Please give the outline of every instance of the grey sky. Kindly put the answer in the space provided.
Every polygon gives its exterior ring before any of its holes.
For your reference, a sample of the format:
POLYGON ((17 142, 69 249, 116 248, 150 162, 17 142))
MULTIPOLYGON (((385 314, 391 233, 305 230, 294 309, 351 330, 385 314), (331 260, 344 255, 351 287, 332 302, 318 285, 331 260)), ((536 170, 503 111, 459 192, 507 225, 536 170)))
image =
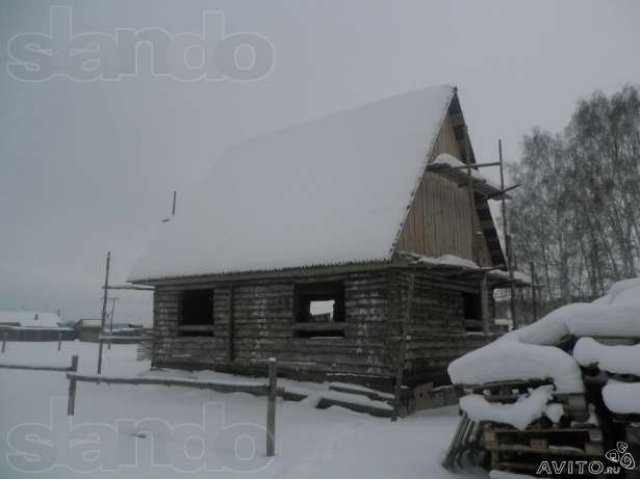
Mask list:
MULTIPOLYGON (((497 138, 503 137, 507 159, 518 159, 520 136, 536 124, 556 131, 564 126, 578 98, 598 89, 610 92, 627 82, 637 83, 640 78, 640 3, 629 1, 530 2, 290 1, 257 2, 151 1, 100 1, 82 3, 3 0, 0 7, 0 309, 62 310, 67 319, 98 316, 105 251, 113 251, 113 279, 121 282, 169 212, 172 189, 183 191, 205 174, 220 150, 243 138, 362 103, 425 86, 444 83, 457 85, 477 156, 485 161, 495 158, 497 138), (6 43, 13 35, 29 31, 48 32, 50 5, 73 5, 74 33, 93 31, 112 33, 118 28, 162 28, 172 33, 200 32, 204 10, 224 11, 227 32, 257 32, 268 38, 275 48, 276 64, 270 75, 258 82, 184 82, 149 75, 149 55, 142 49, 144 69, 138 76, 117 81, 80 83, 63 77, 35 83, 22 82, 8 75, 6 43)), ((151 319, 151 303, 147 294, 121 293, 116 315, 121 319, 151 319)))

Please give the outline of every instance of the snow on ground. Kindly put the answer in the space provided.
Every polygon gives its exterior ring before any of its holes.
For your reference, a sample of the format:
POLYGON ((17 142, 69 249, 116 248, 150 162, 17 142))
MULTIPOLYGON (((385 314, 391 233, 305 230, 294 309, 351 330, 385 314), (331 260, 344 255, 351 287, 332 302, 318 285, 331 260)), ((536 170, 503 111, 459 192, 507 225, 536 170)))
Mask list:
MULTIPOLYGON (((319 411, 307 402, 277 402, 277 455, 271 459, 264 457, 266 398, 237 393, 229 394, 184 387, 78 384, 76 414, 70 424, 66 412, 68 383, 64 373, 0 369, 0 430, 3 434, 0 461, 0 476, 101 477, 153 476, 232 477, 450 477, 454 475, 440 467, 440 458, 447 447, 459 420, 455 406, 425 411, 396 422, 334 407, 319 411), (37 455, 25 458, 25 452, 37 455)), ((80 356, 79 373, 95 374, 97 345, 78 342, 64 342, 60 353, 56 343, 10 343, 0 357, 0 363, 36 363, 66 365, 74 352, 80 356)), ((136 362, 136 345, 113 345, 111 350, 105 349, 103 374, 120 376, 153 375, 200 379, 235 379, 239 377, 211 372, 149 372, 148 362, 136 362)), ((326 390, 326 385, 281 381, 286 388, 326 390)))

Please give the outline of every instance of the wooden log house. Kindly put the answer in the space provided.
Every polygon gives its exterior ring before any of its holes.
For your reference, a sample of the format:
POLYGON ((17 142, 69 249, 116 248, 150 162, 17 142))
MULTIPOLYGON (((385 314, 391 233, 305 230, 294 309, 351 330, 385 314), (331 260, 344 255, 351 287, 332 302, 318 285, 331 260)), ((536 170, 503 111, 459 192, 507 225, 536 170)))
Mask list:
POLYGON ((506 263, 487 201, 505 193, 474 171, 470 177, 465 169, 435 168, 440 158, 476 163, 455 87, 443 86, 419 90, 259 137, 226 151, 214 165, 213 174, 182 200, 177 212, 133 270, 130 281, 155 287, 153 364, 157 366, 189 369, 204 368, 244 374, 265 374, 268 357, 277 357, 281 374, 300 379, 357 382, 383 390, 424 392, 449 382, 445 370, 450 360, 495 338, 492 325, 493 289, 507 287, 506 263))

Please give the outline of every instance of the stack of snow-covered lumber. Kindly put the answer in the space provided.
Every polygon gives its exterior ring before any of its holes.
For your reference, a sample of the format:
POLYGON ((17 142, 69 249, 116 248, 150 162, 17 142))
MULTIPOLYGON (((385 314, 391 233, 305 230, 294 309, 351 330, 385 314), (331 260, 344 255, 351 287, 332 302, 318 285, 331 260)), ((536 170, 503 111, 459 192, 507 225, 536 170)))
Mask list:
POLYGON ((601 457, 608 448, 620 441, 637 443, 640 421, 640 279, 630 279, 614 284, 608 294, 591 303, 572 304, 559 308, 533 324, 511 332, 492 343, 459 358, 450 364, 448 371, 453 383, 462 386, 467 394, 460 399, 460 407, 471 420, 485 425, 484 447, 491 455, 492 467, 512 471, 526 471, 523 465, 536 466, 536 454, 554 455, 569 459, 579 457, 601 457), (624 428, 615 427, 616 422, 624 428))

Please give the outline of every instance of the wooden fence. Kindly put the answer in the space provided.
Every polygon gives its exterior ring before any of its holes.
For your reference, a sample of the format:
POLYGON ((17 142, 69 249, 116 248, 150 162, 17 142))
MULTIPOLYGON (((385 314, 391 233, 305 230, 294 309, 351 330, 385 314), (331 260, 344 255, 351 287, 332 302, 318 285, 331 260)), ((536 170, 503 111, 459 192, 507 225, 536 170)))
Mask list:
POLYGON ((137 377, 133 378, 78 374, 78 356, 73 354, 70 366, 59 366, 24 364, 0 363, 0 368, 30 370, 67 372, 69 382, 67 412, 68 416, 74 416, 77 393, 77 382, 83 382, 113 384, 177 386, 208 389, 224 393, 242 392, 260 396, 267 395, 266 442, 266 456, 275 456, 275 438, 276 400, 278 396, 285 397, 285 390, 277 387, 277 360, 271 357, 268 362, 269 370, 269 379, 267 384, 256 382, 249 382, 239 383, 215 381, 201 381, 185 379, 137 377))
MULTIPOLYGON (((45 371, 51 371, 68 372, 67 375, 74 375, 78 368, 78 355, 73 355, 71 358, 71 362, 70 366, 57 366, 45 365, 23 364, 0 363, 0 368, 9 369, 34 370, 45 371)), ((75 391, 76 387, 75 382, 70 382, 69 387, 69 398, 75 398, 75 391)), ((73 411, 69 411, 69 404, 68 406, 68 414, 73 416, 73 411)))
POLYGON ((276 400, 277 396, 286 397, 285 389, 277 387, 277 360, 272 358, 268 361, 269 369, 269 380, 267 384, 259 382, 246 382, 240 383, 217 381, 203 381, 187 379, 171 378, 136 377, 132 378, 102 375, 94 375, 78 374, 76 370, 70 370, 67 377, 70 381, 67 411, 68 415, 74 416, 77 390, 76 386, 78 382, 130 385, 151 385, 187 387, 212 390, 223 393, 247 393, 259 396, 267 396, 266 445, 267 456, 275 456, 275 432, 276 400))
POLYGON ((9 369, 34 370, 49 371, 72 372, 76 372, 78 364, 78 356, 74 354, 71 358, 71 366, 56 366, 46 365, 24 364, 0 363, 0 368, 9 369))

